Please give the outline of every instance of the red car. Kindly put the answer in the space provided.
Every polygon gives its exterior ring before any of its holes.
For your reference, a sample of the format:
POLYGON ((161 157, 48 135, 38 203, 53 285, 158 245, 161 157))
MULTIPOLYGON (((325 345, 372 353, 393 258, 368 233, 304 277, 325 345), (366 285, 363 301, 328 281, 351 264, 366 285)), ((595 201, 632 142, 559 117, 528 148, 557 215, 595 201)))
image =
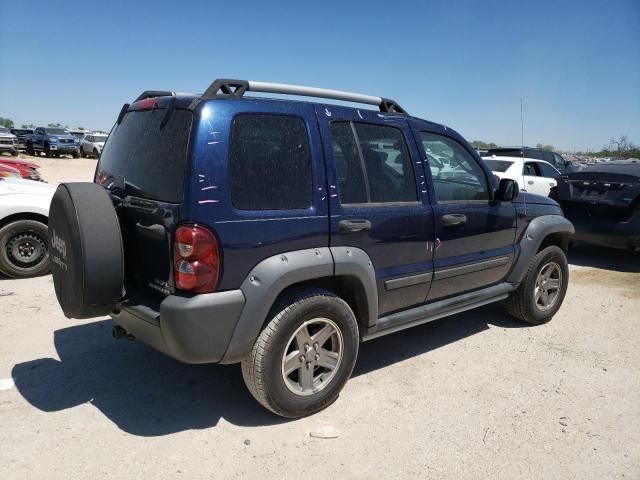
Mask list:
POLYGON ((5 166, 10 167, 17 170, 22 178, 34 180, 39 181, 43 181, 40 173, 37 169, 41 166, 32 162, 14 158, 0 157, 0 166, 5 166))
POLYGON ((11 167, 11 166, 0 163, 0 179, 8 177, 13 177, 18 178, 21 176, 19 171, 15 168, 11 167))

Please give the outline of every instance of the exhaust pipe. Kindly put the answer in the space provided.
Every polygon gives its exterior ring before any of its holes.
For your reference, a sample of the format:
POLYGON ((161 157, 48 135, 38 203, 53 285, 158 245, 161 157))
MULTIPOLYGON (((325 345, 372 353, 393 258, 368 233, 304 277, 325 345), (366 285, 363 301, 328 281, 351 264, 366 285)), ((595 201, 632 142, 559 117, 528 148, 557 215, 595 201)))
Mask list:
POLYGON ((128 340, 134 340, 135 338, 134 336, 130 334, 122 327, 118 325, 113 327, 112 328, 112 338, 115 340, 127 339, 128 340))

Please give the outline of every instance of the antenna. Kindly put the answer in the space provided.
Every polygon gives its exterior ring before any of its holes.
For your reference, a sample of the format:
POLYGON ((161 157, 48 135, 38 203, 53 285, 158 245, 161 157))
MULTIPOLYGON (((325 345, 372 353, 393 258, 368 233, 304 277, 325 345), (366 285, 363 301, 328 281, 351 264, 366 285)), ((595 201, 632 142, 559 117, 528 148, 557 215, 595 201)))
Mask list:
MULTIPOLYGON (((520 101, 520 106, 521 128, 521 154, 524 159, 525 154, 524 153, 524 130, 523 109, 523 100, 521 96, 520 101)), ((526 195, 525 193, 525 197, 523 199, 525 214, 526 216, 527 212, 526 195)))
POLYGON ((524 150, 524 130, 523 111, 523 100, 524 99, 520 98, 520 107, 521 127, 521 146, 524 150))

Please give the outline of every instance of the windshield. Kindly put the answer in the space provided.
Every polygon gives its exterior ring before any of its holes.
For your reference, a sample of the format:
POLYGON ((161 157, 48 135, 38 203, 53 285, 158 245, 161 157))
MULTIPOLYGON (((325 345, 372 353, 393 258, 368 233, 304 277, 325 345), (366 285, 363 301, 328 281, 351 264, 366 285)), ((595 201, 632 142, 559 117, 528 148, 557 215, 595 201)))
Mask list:
POLYGON ((9 133, 9 130, 8 129, 4 127, 0 127, 0 133, 9 133))
POLYGON ((67 134, 64 129, 60 128, 46 128, 45 131, 47 134, 52 135, 65 135, 67 134))
POLYGON ((95 182, 107 187, 118 177, 123 178, 125 185, 125 194, 173 203, 179 203, 182 198, 184 176, 187 163, 187 150, 193 114, 186 110, 175 110, 166 124, 160 128, 167 111, 163 109, 129 111, 119 124, 114 127, 103 150, 96 173, 95 182))
POLYGON ((491 171, 498 172, 505 172, 514 162, 507 161, 505 160, 501 160, 483 159, 485 163, 491 171))

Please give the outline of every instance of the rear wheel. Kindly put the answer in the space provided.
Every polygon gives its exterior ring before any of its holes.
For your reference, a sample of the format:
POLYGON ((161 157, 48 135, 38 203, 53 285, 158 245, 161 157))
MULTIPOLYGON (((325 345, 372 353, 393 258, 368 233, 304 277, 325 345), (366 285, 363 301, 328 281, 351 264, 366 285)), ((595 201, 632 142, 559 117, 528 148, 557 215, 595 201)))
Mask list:
POLYGON ((276 414, 290 418, 297 418, 312 414, 326 407, 335 401, 352 372, 357 355, 359 342, 356 319, 350 307, 345 301, 331 293, 320 289, 304 289, 295 291, 274 308, 273 316, 256 341, 251 351, 242 363, 242 372, 247 387, 257 401, 276 414))
POLYGON ((25 278, 43 275, 49 271, 49 254, 47 246, 47 225, 34 220, 18 220, 7 225, 0 230, 0 271, 6 275, 15 278, 25 278))
POLYGON ((569 271, 566 256, 563 250, 556 246, 550 246, 538 252, 531 262, 528 270, 518 289, 511 293, 507 301, 507 308, 510 315, 531 324, 542 324, 551 320, 562 304, 568 287, 569 271))

